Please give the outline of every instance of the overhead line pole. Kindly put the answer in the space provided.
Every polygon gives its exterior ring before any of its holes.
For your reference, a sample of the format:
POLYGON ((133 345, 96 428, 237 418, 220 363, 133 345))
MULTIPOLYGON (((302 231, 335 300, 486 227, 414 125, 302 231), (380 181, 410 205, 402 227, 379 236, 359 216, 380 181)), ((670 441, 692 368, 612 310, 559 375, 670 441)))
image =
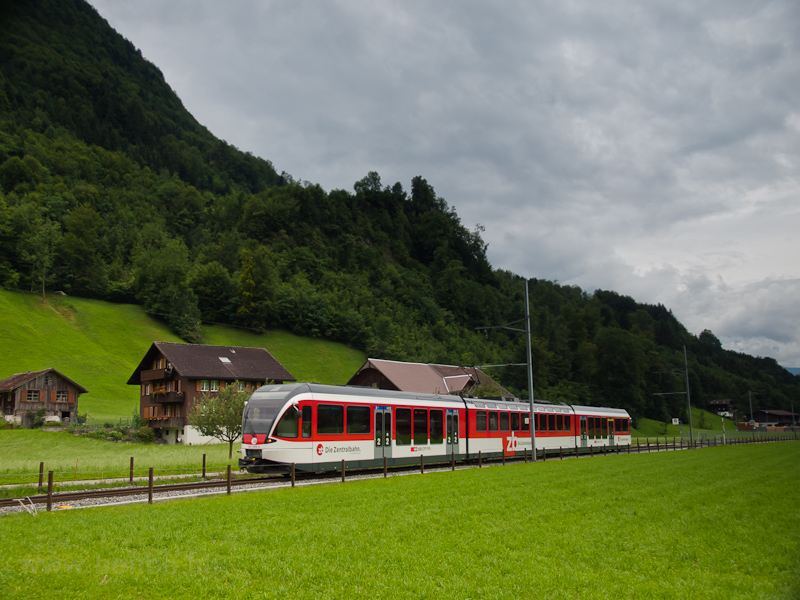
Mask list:
POLYGON ((530 312, 528 286, 528 279, 525 279, 524 295, 525 307, 526 340, 527 352, 528 384, 529 393, 530 411, 530 419, 529 428, 531 433, 531 437, 533 461, 537 462, 536 447, 536 441, 535 426, 536 422, 534 404, 534 394, 532 364, 531 337, 530 312))
POLYGON ((686 391, 688 407, 689 417, 690 435, 690 439, 693 440, 692 415, 690 395, 689 379, 688 368, 688 363, 686 350, 686 346, 684 344, 683 348, 685 368, 685 373, 686 391))
POLYGON ((524 319, 511 322, 501 326, 478 327, 477 330, 500 329, 505 329, 520 332, 524 332, 526 336, 527 358, 527 363, 510 363, 499 365, 481 365, 481 368, 509 366, 519 366, 526 365, 528 370, 528 383, 530 410, 529 427, 531 433, 531 437, 533 461, 537 462, 536 451, 536 444, 535 423, 534 400, 532 361, 531 340, 530 311, 528 287, 528 279, 525 279, 524 291, 525 313, 524 319), (521 329, 509 326, 519 323, 524 320, 525 322, 525 329, 521 329))

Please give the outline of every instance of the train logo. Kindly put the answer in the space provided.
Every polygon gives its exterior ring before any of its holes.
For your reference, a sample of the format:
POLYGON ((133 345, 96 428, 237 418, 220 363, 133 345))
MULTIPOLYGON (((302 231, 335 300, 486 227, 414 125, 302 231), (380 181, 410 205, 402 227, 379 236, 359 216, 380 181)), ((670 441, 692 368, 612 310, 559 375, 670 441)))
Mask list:
POLYGON ((320 456, 322 456, 324 451, 323 446, 322 444, 318 444, 316 450, 317 454, 320 456))

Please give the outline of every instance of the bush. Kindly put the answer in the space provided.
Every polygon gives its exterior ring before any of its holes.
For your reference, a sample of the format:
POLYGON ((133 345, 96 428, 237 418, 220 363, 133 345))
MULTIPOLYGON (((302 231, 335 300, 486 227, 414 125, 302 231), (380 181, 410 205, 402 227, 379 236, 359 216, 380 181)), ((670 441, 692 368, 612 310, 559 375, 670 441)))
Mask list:
POLYGON ((121 440, 123 437, 123 433, 119 431, 112 431, 109 435, 109 437, 115 440, 121 440))
POLYGON ((37 410, 35 415, 33 419, 33 428, 40 428, 45 424, 46 410, 42 407, 37 410))
POLYGON ((137 409, 134 409, 132 416, 130 428, 137 430, 144 426, 147 426, 148 420, 142 417, 137 409))
POLYGON ((137 430, 137 436, 140 441, 146 443, 152 443, 154 440, 154 432, 152 428, 146 425, 144 425, 137 430))

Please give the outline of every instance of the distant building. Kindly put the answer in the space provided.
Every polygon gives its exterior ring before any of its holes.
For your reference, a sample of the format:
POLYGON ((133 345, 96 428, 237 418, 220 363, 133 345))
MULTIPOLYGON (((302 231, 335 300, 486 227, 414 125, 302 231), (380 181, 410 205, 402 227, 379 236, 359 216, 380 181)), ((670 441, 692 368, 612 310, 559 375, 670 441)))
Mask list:
POLYGON ((716 413, 717 415, 733 419, 734 415, 733 402, 729 399, 720 399, 716 400, 712 400, 708 402, 708 409, 716 413))
POLYGON ((88 392, 83 387, 53 368, 16 374, 0 381, 0 403, 5 420, 26 426, 32 426, 34 415, 44 408, 47 419, 68 422, 77 418, 79 396, 88 392))
POLYGON ((192 427, 188 419, 196 402, 205 394, 214 394, 227 385, 237 382, 241 391, 249 392, 266 383, 282 383, 296 380, 269 352, 262 348, 238 347, 159 342, 154 342, 127 383, 140 386, 140 414, 156 432, 157 437, 169 443, 198 444, 212 442, 211 438, 204 437, 192 427))
POLYGON ((476 391, 486 392, 483 396, 502 397, 514 397, 510 392, 498 384, 477 367, 466 367, 421 363, 412 363, 369 358, 346 384, 385 389, 421 393, 444 394, 459 394, 474 395, 476 391))
POLYGON ((758 410, 754 412, 753 418, 760 427, 777 426, 791 426, 793 423, 793 419, 797 421, 797 415, 789 411, 781 410, 758 410))

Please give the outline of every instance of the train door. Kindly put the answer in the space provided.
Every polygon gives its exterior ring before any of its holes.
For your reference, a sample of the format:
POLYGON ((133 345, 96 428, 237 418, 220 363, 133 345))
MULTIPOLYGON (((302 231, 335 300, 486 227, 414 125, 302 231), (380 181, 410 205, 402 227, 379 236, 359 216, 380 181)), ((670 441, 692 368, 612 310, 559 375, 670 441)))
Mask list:
POLYGON ((446 416, 446 451, 447 455, 458 454, 459 440, 459 418, 458 411, 453 409, 448 409, 446 416))
POLYGON ((588 439, 587 420, 587 416, 580 416, 580 427, 581 447, 584 448, 588 447, 588 439))
POLYGON ((608 418, 608 445, 613 446, 615 445, 614 422, 614 418, 608 418))
POLYGON ((375 460, 381 460, 385 457, 389 460, 392 456, 392 414, 391 407, 385 406, 377 406, 375 409, 375 431, 374 435, 375 443, 375 460))

